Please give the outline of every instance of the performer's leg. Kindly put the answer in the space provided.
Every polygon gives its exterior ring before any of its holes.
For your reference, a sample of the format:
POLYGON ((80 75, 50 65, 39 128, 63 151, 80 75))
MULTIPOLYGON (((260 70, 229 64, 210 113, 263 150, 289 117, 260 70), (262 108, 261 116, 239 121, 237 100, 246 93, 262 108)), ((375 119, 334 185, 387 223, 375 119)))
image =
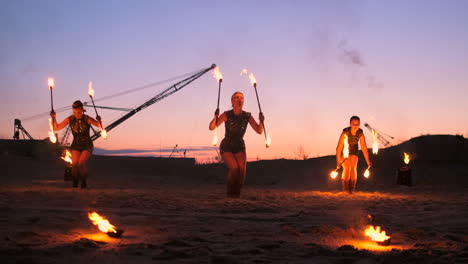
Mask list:
POLYGON ((79 161, 81 153, 80 151, 71 149, 73 150, 71 151, 72 155, 72 185, 74 188, 78 187, 79 173, 79 161))
POLYGON ((87 150, 85 150, 81 152, 81 153, 79 161, 79 170, 80 174, 81 188, 86 188, 87 186, 87 179, 88 173, 87 166, 87 162, 91 155, 91 152, 87 150))
POLYGON ((223 158, 225 164, 228 166, 229 170, 227 182, 227 196, 230 197, 235 197, 235 184, 236 180, 239 176, 239 167, 237 161, 234 156, 232 152, 226 152, 222 154, 222 158, 223 158))
POLYGON ((348 159, 344 161, 342 165, 343 167, 342 178, 341 176, 342 184, 342 188, 343 192, 349 192, 349 180, 350 170, 351 166, 349 158, 348 159))
POLYGON ((349 177, 349 192, 351 193, 355 192, 356 188, 357 180, 357 170, 358 160, 358 156, 354 155, 351 155, 349 158, 351 164, 351 168, 349 172, 350 172, 349 177))
POLYGON ((246 172, 246 152, 241 152, 234 154, 235 158, 236 158, 239 169, 239 177, 237 183, 237 193, 239 197, 240 195, 241 189, 245 182, 246 172))

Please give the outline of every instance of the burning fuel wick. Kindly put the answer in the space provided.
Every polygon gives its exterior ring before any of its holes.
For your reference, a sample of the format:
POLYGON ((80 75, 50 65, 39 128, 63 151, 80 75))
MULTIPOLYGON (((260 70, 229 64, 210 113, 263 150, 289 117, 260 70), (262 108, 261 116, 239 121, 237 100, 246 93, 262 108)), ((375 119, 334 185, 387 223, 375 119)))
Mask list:
POLYGON ((336 169, 331 172, 330 175, 334 180, 338 175, 338 170, 341 168, 342 164, 349 158, 345 158, 336 168, 336 169))
MULTIPOLYGON (((256 96, 257 101, 260 113, 261 114, 263 115, 263 113, 261 109, 261 104, 260 106, 259 98, 257 90, 257 84, 255 81, 253 84, 255 90, 256 96)), ((270 146, 268 141, 266 127, 263 121, 261 123, 263 126, 265 138, 266 144, 265 143, 266 147, 267 148, 271 147, 270 146)))

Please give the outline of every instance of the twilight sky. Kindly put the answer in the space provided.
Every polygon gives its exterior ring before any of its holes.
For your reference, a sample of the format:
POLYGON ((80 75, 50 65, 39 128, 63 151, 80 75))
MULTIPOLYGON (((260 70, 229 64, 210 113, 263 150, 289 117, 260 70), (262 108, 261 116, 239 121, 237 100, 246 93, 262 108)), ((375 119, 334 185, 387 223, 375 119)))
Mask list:
MULTIPOLYGON (((54 98, 56 108, 69 105, 76 99, 87 100, 87 82, 94 81, 95 99, 204 68, 216 62, 224 75, 220 111, 230 110, 230 96, 235 91, 245 92, 245 110, 251 112, 258 121, 258 109, 254 91, 246 77, 238 74, 245 67, 255 74, 267 128, 272 140, 272 148, 264 149, 264 138, 249 128, 246 134, 247 154, 250 159, 292 158, 300 145, 312 156, 332 154, 342 128, 347 127, 350 115, 359 115, 361 120, 396 138, 395 143, 423 134, 462 134, 468 137, 468 51, 468 1, 196 1, 44 1, 1 0, 0 5, 0 113, 0 138, 12 138, 14 117, 22 119, 50 110, 49 92, 46 84, 48 76, 56 79, 54 98)), ((141 149, 154 150, 173 147, 176 143, 182 148, 204 149, 205 153, 189 152, 188 156, 199 155, 215 156, 215 150, 205 151, 211 142, 212 132, 208 131, 208 124, 216 107, 217 83, 209 73, 173 95, 139 113, 109 133, 108 140, 99 139, 94 146, 107 149, 141 149)), ((169 86, 170 82, 140 92, 100 102, 100 106, 135 107, 169 86)), ((36 138, 46 138, 48 126, 46 116, 25 122, 23 126, 36 138)), ((122 113, 99 110, 105 125, 122 113)), ((69 115, 69 111, 57 114, 59 121, 69 115)), ((369 146, 372 141, 370 133, 364 128, 369 146)), ((218 132, 221 139, 224 127, 218 132)))

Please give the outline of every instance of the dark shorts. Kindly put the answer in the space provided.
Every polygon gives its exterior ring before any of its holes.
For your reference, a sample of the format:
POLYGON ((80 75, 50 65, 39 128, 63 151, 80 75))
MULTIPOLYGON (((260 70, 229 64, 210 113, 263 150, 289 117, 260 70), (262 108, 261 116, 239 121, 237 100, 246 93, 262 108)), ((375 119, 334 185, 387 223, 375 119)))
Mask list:
POLYGON ((245 143, 243 139, 239 140, 235 140, 228 138, 224 138, 221 143, 220 146, 220 153, 222 154, 226 152, 237 153, 246 151, 245 143))
POLYGON ((81 151, 79 152, 85 151, 89 151, 91 154, 93 151, 93 145, 92 141, 88 140, 90 141, 73 141, 71 147, 72 150, 81 151))
POLYGON ((352 155, 359 156, 359 152, 358 145, 349 145, 349 155, 352 155))

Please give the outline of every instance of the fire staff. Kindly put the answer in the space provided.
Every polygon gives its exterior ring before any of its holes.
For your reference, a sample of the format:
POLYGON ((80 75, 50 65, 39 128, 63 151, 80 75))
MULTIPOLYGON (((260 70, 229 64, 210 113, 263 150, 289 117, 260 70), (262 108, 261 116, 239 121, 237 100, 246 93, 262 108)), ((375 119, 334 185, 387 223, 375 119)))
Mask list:
POLYGON ((262 134, 264 129, 263 125, 264 121, 264 117, 262 113, 259 114, 260 125, 257 123, 250 113, 242 110, 244 103, 244 95, 240 92, 236 92, 231 96, 231 101, 233 109, 225 112, 219 116, 217 110, 209 126, 209 130, 213 130, 224 122, 225 124, 225 136, 220 145, 220 152, 223 159, 229 170, 227 182, 227 196, 230 198, 239 198, 240 196, 241 189, 245 181, 246 173, 246 148, 243 138, 249 123, 256 133, 262 134))
POLYGON ((91 125, 98 127, 101 127, 101 118, 98 114, 96 120, 84 114, 83 103, 78 100, 72 104, 73 112, 74 113, 60 123, 57 123, 56 118, 56 113, 52 110, 50 114, 53 120, 54 131, 61 130, 69 124, 73 135, 73 141, 71 146, 72 156, 72 177, 73 187, 77 189, 79 182, 81 188, 87 188, 87 178, 88 172, 86 164, 92 153, 93 149, 93 144, 89 133, 91 125))
POLYGON ((369 168, 373 165, 370 161, 367 147, 365 137, 363 132, 360 128, 360 118, 356 116, 352 116, 350 119, 350 127, 345 128, 341 134, 336 150, 336 158, 337 166, 343 166, 342 180, 342 184, 343 192, 347 192, 351 194, 355 191, 357 182, 357 171, 359 147, 358 144, 360 143, 363 154, 369 168), (347 148, 349 152, 349 156, 345 154, 343 150, 347 148))

